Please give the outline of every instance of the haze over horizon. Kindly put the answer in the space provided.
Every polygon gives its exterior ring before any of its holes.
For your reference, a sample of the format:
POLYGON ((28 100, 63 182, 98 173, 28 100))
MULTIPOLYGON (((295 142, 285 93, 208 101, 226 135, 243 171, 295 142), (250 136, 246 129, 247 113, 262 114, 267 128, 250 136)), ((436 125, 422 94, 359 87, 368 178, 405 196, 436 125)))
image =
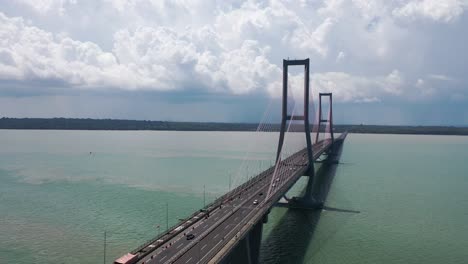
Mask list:
MULTIPOLYGON (((240 1, 127 0, 109 1, 44 0, 40 1, 15 0, 2 2, 0 9, 0 117, 51 117, 223 122, 258 122, 270 101, 277 105, 281 91, 282 60, 288 58, 311 58, 311 86, 314 92, 333 92, 335 123, 340 124, 419 125, 449 125, 466 126, 468 122, 468 80, 466 44, 468 40, 468 0, 452 0, 366 1, 362 0, 240 1)), ((291 85, 297 94, 302 94, 302 73, 298 70, 291 73, 291 85)))

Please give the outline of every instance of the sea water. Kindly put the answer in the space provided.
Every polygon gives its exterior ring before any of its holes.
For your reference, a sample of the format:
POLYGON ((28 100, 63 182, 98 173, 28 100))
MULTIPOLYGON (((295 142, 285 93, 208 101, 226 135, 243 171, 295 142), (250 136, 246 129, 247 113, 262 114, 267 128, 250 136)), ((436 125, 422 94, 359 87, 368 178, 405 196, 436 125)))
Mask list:
MULTIPOLYGON (((271 164, 274 158, 278 137, 276 133, 232 132, 102 131, 8 130, 0 130, 0 263, 104 263, 109 263, 171 226, 271 164)), ((360 213, 329 210, 307 212, 274 207, 264 228, 261 263, 468 263, 468 252, 468 137, 446 136, 378 135, 349 134, 325 204, 327 207, 357 211, 360 213)), ((300 134, 286 138, 285 152, 293 153, 303 142, 300 134)), ((305 178, 299 181, 292 192, 300 192, 306 182, 305 178)))

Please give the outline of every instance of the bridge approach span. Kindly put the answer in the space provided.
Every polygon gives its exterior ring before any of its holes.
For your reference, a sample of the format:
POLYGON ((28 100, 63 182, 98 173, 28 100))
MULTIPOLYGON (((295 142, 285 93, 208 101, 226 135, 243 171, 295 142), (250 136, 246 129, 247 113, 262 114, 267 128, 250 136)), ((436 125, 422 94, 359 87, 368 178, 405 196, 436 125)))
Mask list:
MULTIPOLYGON (((267 214, 275 204, 295 183, 301 176, 308 175, 309 165, 306 147, 257 175, 247 182, 226 194, 203 209, 194 213, 192 216, 173 227, 165 233, 149 241, 137 249, 113 263, 175 263, 179 264, 198 263, 219 263, 241 241, 256 224, 266 221, 267 214), (193 234, 193 239, 188 239, 188 234, 193 234)), ((313 160, 315 161, 323 154, 329 151, 334 144, 341 144, 348 133, 344 133, 334 140, 328 139, 320 141, 313 145, 313 160)))

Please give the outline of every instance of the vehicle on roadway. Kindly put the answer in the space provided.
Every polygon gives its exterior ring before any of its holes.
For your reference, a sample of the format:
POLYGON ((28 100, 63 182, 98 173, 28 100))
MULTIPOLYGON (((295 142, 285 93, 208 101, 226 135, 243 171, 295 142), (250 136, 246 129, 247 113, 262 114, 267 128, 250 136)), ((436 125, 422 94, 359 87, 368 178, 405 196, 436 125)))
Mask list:
POLYGON ((261 192, 260 191, 259 196, 262 196, 263 194, 263 192, 261 192))
POLYGON ((196 237, 195 236, 194 234, 187 234, 186 237, 187 240, 191 240, 196 237))
POLYGON ((254 200, 253 204, 256 205, 258 205, 259 201, 258 203, 258 200, 254 200))

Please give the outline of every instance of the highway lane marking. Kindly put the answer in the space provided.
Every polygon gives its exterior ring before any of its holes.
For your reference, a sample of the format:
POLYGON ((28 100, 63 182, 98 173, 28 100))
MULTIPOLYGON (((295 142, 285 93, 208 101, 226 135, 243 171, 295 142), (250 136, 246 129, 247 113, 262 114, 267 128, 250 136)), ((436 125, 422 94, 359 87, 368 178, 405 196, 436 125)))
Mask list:
MULTIPOLYGON (((160 248, 161 250, 161 252, 166 249, 162 246, 165 245, 166 245, 171 242, 174 243, 178 241, 184 237, 185 237, 182 233, 167 241, 162 245, 157 248, 160 248)), ((206 218, 204 222, 203 220, 199 222, 192 225, 195 229, 200 228, 203 223, 203 222, 207 223, 206 218)), ((212 213, 212 215, 218 214, 218 213, 223 210, 216 209, 212 213)), ((209 224, 205 224, 205 227, 209 226, 207 225, 209 224)), ((218 216, 217 218, 219 218, 218 216)), ((157 250, 156 248, 155 250, 157 250)))
MULTIPOLYGON (((250 188, 248 188, 247 191, 244 192, 244 195, 246 195, 250 196, 250 194, 255 193, 254 189, 254 188, 250 188)), ((228 207, 224 207, 223 210, 216 210, 212 213, 215 214, 219 214, 223 212, 228 211, 228 207)), ((248 201, 250 197, 242 196, 243 199, 239 199, 242 201, 241 204, 245 204, 245 201, 248 201)), ((239 206, 242 208, 248 208, 249 210, 254 209, 256 208, 251 206, 244 207, 246 206, 239 206)), ((250 215, 250 212, 246 210, 241 210, 243 214, 248 213, 246 214, 250 215)), ((240 209, 235 204, 233 209, 240 209)), ((177 240, 182 239, 182 236, 179 236, 177 240)), ((217 220, 220 218, 219 216, 214 219, 217 220)), ((199 227, 199 225, 195 225, 195 228, 199 227)), ((271 176, 267 178, 271 180, 271 176)), ((209 226, 207 225, 209 224, 205 224, 205 227, 209 226)), ((258 189, 258 187, 255 188, 256 189, 258 189)), ((238 226, 237 224, 236 227, 238 226)))
POLYGON ((163 260, 167 257, 167 256, 167 255, 162 258, 160 259, 163 260))
POLYGON ((188 263, 189 263, 192 258, 192 257, 185 262, 188 263))
POLYGON ((200 249, 202 250, 208 245, 206 244, 200 249))
POLYGON ((184 244, 180 243, 182 244, 178 244, 180 245, 175 248, 178 249, 179 248, 184 244))
MULTIPOLYGON (((215 249, 222 241, 220 241, 214 245, 208 252, 208 253, 215 249)), ((232 230, 228 232, 227 236, 229 236, 230 233, 236 229, 237 229, 237 227, 243 222, 238 223, 240 224, 235 225, 235 226, 232 230)), ((249 216, 251 213, 255 213, 255 210, 251 210, 253 211, 250 211, 249 216)), ((200 259, 202 260, 207 256, 205 255, 200 259)), ((214 237, 216 238, 218 235, 218 234, 214 237)), ((249 224, 247 223, 249 222, 245 223, 245 224, 249 224)), ((238 232, 240 231, 235 231, 238 232)))
MULTIPOLYGON (((219 214, 221 212, 226 211, 227 208, 223 208, 226 210, 217 210, 214 212, 219 214)), ((251 197, 242 197, 245 199, 241 199, 245 201, 250 200, 247 198, 253 198, 251 197)), ((246 210, 241 210, 244 214, 246 213, 250 213, 246 210)), ((251 191, 247 191, 249 192, 246 192, 246 194, 250 194, 254 192, 251 191)), ((215 220, 219 219, 219 216, 215 218, 215 220)), ((250 206, 247 208, 251 209, 250 206)), ((242 204, 245 203, 244 201, 242 204)), ((236 207, 237 206, 233 207, 236 208, 236 207)), ((242 206, 242 207, 246 208, 243 206, 242 206)))
POLYGON ((218 237, 219 234, 216 234, 214 237, 215 240, 217 236, 218 237))

